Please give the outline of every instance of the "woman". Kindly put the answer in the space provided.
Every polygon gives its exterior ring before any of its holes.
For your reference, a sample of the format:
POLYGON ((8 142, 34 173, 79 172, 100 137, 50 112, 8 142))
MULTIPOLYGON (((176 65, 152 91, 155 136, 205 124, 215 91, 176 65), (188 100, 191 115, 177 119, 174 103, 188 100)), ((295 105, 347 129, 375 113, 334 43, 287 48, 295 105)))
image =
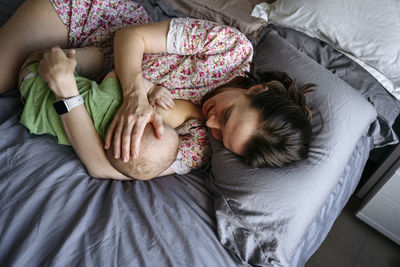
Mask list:
MULTIPOLYGON (((282 83, 265 83, 256 76, 249 79, 243 79, 244 71, 249 69, 252 49, 243 52, 248 56, 241 60, 247 63, 247 69, 242 69, 225 78, 226 86, 216 83, 208 91, 220 86, 204 103, 202 108, 207 120, 206 124, 215 138, 222 141, 226 147, 236 154, 251 158, 248 162, 254 166, 282 166, 296 160, 303 159, 307 153, 311 130, 307 115, 307 110, 303 97, 306 90, 299 91, 289 88, 290 80, 284 78, 282 83), (285 107, 293 111, 285 118, 278 118, 279 107, 269 110, 263 102, 263 98, 270 99, 269 94, 280 96, 276 100, 291 103, 291 107, 285 107), (262 130, 261 127, 271 128, 270 114, 275 115, 274 126, 280 123, 274 134, 269 130, 262 130), (288 131, 284 125, 289 121, 292 128, 288 131), (289 138, 293 144, 285 143, 289 138)), ((136 157, 145 125, 151 122, 157 135, 161 138, 163 129, 159 114, 151 108, 143 91, 141 65, 144 53, 158 53, 167 52, 167 39, 170 21, 132 27, 119 31, 115 38, 115 68, 122 85, 124 94, 124 101, 107 133, 105 148, 109 149, 113 143, 115 158, 122 156, 126 161, 132 154, 136 157)), ((16 68, 28 52, 53 45, 67 46, 68 31, 56 15, 58 13, 66 25, 72 27, 74 16, 70 14, 69 20, 62 15, 68 12, 55 12, 49 2, 42 0, 37 1, 27 1, 1 30, 0 39, 6 49, 2 51, 2 68, 12 67, 2 80, 1 91, 5 92, 12 82, 9 77, 13 77, 16 68), (26 25, 30 25, 29 32, 23 38, 30 41, 18 45, 23 29, 26 25)), ((66 67, 67 71, 62 72, 61 79, 57 83, 52 76, 52 70, 42 72, 43 77, 58 88, 59 97, 68 97, 75 93, 71 78, 71 68, 66 67)), ((101 141, 97 139, 89 154, 87 149, 78 150, 74 147, 82 160, 105 153, 99 147, 101 141)), ((71 114, 62 117, 68 131, 74 132, 83 121, 77 123, 71 114)), ((88 146, 80 137, 85 136, 85 130, 71 138, 71 142, 83 143, 82 149, 88 146)), ((102 166, 103 158, 93 160, 94 166, 102 166)), ((69 45, 74 45, 74 39, 69 38, 69 45)), ((143 18, 137 20, 146 22, 143 18)), ((90 42, 90 38, 83 41, 90 42)))

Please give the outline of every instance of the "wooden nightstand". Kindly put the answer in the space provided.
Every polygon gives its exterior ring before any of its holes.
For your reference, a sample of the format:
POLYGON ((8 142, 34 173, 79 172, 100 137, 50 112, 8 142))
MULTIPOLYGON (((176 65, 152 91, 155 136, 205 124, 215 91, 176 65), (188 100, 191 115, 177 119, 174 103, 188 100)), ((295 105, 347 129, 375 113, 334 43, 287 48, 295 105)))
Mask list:
POLYGON ((363 186, 356 195, 362 199, 360 207, 356 213, 356 216, 383 234, 397 243, 400 244, 400 145, 397 146, 363 186))

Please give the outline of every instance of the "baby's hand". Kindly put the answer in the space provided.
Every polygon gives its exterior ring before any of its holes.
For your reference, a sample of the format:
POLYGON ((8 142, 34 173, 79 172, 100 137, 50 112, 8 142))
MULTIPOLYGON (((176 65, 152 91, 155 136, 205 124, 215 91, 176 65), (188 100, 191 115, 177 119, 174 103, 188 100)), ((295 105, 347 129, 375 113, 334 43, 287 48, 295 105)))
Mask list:
POLYGON ((149 102, 153 107, 154 108, 156 108, 156 105, 160 105, 162 108, 166 110, 175 108, 175 105, 170 91, 166 88, 165 87, 156 85, 149 90, 148 94, 148 98, 149 102))

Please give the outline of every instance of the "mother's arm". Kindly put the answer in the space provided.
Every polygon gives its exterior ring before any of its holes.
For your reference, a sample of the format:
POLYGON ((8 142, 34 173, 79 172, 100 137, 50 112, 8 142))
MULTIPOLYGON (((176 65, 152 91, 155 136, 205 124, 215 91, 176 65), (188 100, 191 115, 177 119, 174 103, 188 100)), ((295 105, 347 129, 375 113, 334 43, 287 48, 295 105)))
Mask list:
POLYGON ((163 126, 161 117, 150 105, 147 98, 147 93, 144 88, 141 65, 144 53, 159 53, 166 52, 166 42, 169 26, 169 20, 163 22, 131 26, 118 31, 115 36, 114 41, 115 69, 122 86, 124 99, 123 103, 114 118, 107 132, 105 142, 105 148, 109 149, 113 143, 115 158, 120 158, 121 154, 124 161, 128 160, 130 156, 137 157, 140 149, 140 144, 144 129, 147 123, 152 123, 157 137, 161 137, 163 130, 163 126))
POLYGON ((103 142, 101 138, 98 134, 93 125, 93 123, 86 110, 84 105, 81 105, 60 116, 66 133, 69 140, 78 156, 85 166, 92 177, 108 179, 127 180, 133 180, 119 172, 111 165, 106 156, 103 146, 103 142))
MULTIPOLYGON (((92 121, 86 110, 84 105, 81 105, 62 115, 60 117, 69 140, 78 156, 85 166, 91 176, 98 178, 105 178, 123 180, 131 180, 130 178, 117 171, 110 163, 107 158, 103 147, 103 143, 101 138, 96 131, 92 121)), ((54 93, 57 99, 62 99, 71 97, 79 94, 74 75, 73 74, 76 64, 74 57, 74 52, 70 52, 65 55, 63 51, 57 47, 45 53, 43 58, 40 63, 39 72, 43 80, 47 82, 50 88, 54 93)))

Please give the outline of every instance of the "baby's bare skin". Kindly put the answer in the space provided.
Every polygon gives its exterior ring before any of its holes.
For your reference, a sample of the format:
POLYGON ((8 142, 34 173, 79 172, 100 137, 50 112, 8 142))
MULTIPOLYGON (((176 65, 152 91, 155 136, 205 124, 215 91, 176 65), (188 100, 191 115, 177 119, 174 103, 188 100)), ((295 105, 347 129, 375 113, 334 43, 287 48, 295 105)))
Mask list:
MULTIPOLYGON (((189 119, 193 119, 204 120, 204 118, 200 107, 187 100, 180 100, 176 99, 172 101, 174 101, 175 107, 171 109, 165 109, 159 105, 156 105, 157 112, 161 115, 163 122, 167 124, 173 128, 177 128, 189 119)), ((151 89, 154 85, 154 84, 147 80, 143 78, 145 87, 147 91, 151 89)), ((117 78, 114 70, 106 75, 104 79, 111 78, 117 78)), ((168 90, 165 88, 161 88, 161 90, 168 90)))
POLYGON ((172 109, 166 110, 157 105, 157 112, 162 116, 163 122, 168 124, 173 128, 177 128, 189 119, 193 119, 204 120, 201 110, 200 106, 198 106, 187 100, 180 100, 174 99, 175 107, 176 108, 172 109))

